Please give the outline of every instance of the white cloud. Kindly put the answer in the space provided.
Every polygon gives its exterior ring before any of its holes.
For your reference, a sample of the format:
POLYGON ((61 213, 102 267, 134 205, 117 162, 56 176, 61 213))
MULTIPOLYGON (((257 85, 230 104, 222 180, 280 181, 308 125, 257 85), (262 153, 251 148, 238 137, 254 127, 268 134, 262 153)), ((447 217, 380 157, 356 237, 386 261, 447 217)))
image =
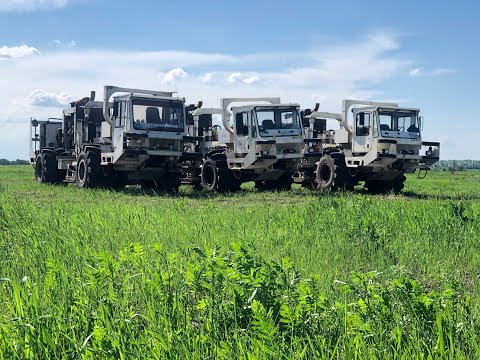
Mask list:
POLYGON ((253 75, 243 79, 242 82, 249 85, 256 83, 261 80, 260 79, 257 75, 253 75))
POLYGON ((11 47, 5 46, 0 47, 0 59, 4 59, 21 58, 40 54, 38 50, 36 48, 25 45, 21 45, 19 46, 15 46, 11 47))
POLYGON ((437 68, 432 71, 432 75, 435 76, 448 75, 457 73, 456 72, 456 70, 447 68, 437 68))
POLYGON ((411 77, 435 77, 439 76, 455 74, 457 72, 453 69, 445 68, 437 68, 430 70, 425 70, 424 68, 418 67, 417 68, 413 68, 409 70, 408 75, 411 77))
POLYGON ((76 46, 76 42, 74 40, 68 41, 54 40, 54 42, 58 47, 63 48, 75 48, 76 46))
POLYGON ((168 71, 168 72, 164 73, 160 73, 159 76, 162 80, 162 83, 167 84, 169 84, 175 82, 175 80, 180 79, 186 78, 188 75, 181 67, 179 67, 168 71))
POLYGON ((31 11, 41 9, 45 9, 60 8, 66 6, 70 0, 1 0, 0 5, 0 11, 31 11))
POLYGON ((200 80, 205 83, 206 83, 210 82, 213 78, 213 73, 205 73, 201 78, 200 80))
POLYGON ((235 73, 233 73, 228 76, 227 79, 228 82, 234 83, 240 80, 241 76, 241 74, 237 72, 235 73))
POLYGON ((58 93, 60 94, 53 93, 49 93, 42 90, 34 90, 31 94, 27 96, 27 99, 30 104, 34 106, 47 107, 63 107, 69 104, 72 98, 70 94, 66 93, 58 93))
POLYGON ((390 35, 385 33, 376 33, 372 34, 368 37, 371 43, 372 43, 382 49, 389 50, 391 50, 398 49, 400 46, 396 38, 396 37, 390 35))
POLYGON ((410 70, 408 74, 411 77, 416 77, 421 75, 423 70, 421 69, 423 68, 414 68, 410 70))
POLYGON ((256 83, 260 80, 259 76, 255 74, 245 74, 238 72, 234 72, 236 73, 232 73, 227 77, 227 81, 231 83, 235 83, 240 82, 249 85, 256 83))

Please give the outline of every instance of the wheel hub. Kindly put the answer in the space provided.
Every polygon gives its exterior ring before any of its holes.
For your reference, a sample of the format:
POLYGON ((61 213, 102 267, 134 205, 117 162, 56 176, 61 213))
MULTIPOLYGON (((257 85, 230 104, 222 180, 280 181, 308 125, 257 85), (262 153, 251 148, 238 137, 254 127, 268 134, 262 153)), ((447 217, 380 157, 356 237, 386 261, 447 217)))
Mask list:
POLYGON ((79 168, 78 175, 80 180, 83 182, 85 179, 86 168, 85 163, 84 161, 81 161, 78 166, 79 168))
POLYGON ((321 166, 320 173, 320 180, 325 183, 329 181, 331 176, 331 170, 328 164, 324 164, 321 166))
POLYGON ((204 169, 204 179, 205 183, 209 186, 212 186, 214 183, 214 172, 211 166, 209 165, 207 165, 204 169))

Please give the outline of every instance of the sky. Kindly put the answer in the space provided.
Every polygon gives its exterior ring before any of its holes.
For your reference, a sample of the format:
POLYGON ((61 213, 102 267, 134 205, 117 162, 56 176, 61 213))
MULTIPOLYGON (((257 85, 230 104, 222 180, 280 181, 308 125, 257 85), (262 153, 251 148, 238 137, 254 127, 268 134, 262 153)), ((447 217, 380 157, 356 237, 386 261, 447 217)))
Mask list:
POLYGON ((441 159, 480 159, 480 153, 474 144, 480 140, 479 115, 469 108, 480 100, 480 21, 480 1, 361 1, 207 0, 159 1, 135 0, 0 0, 0 158, 25 159, 29 157, 29 121, 31 117, 41 120, 59 116, 70 101, 88 96, 95 89, 99 101, 105 84, 164 91, 175 91, 189 103, 204 102, 205 106, 218 107, 220 97, 281 97, 283 102, 298 103, 304 108, 310 108, 319 101, 321 111, 340 112, 342 99, 352 99, 397 102, 400 106, 420 108, 424 121, 423 140, 441 142, 441 159))

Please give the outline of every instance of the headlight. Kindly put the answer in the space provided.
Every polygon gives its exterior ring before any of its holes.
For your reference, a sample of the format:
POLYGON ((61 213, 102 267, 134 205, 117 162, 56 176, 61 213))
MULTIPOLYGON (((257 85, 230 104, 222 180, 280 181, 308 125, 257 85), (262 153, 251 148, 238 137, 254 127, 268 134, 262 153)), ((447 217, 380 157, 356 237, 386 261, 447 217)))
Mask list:
POLYGON ((382 152, 384 154, 389 154, 389 150, 387 149, 383 149, 382 152))

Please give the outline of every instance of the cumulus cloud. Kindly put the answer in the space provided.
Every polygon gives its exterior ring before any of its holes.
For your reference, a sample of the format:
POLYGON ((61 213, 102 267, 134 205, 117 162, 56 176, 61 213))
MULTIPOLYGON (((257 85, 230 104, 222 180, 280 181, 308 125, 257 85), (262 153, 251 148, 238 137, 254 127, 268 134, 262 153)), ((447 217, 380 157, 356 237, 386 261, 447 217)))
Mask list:
POLYGON ((205 73, 201 78, 200 80, 204 83, 206 83, 210 82, 213 78, 213 73, 205 73))
POLYGON ((453 69, 445 68, 437 68, 430 70, 424 70, 426 69, 419 67, 414 68, 410 69, 408 73, 409 77, 435 77, 439 76, 455 74, 457 72, 453 69))
POLYGON ((180 79, 186 78, 188 75, 183 69, 179 67, 180 68, 175 68, 165 73, 158 74, 162 80, 162 83, 167 84, 173 83, 175 80, 180 79))
POLYGON ((55 45, 56 45, 61 48, 74 48, 76 47, 76 43, 74 40, 68 41, 54 40, 55 45))
POLYGON ((21 58, 40 54, 38 50, 36 48, 25 45, 21 45, 19 46, 15 46, 11 47, 5 46, 0 47, 0 59, 6 59, 21 58))
POLYGON ((227 81, 233 83, 239 81, 241 77, 241 74, 237 72, 231 74, 227 77, 227 81))
POLYGON ((408 74, 411 77, 416 77, 421 75, 422 73, 422 69, 420 68, 414 68, 410 70, 408 74))
POLYGON ((41 9, 51 9, 65 7, 70 0, 0 0, 0 11, 31 11, 41 9))
POLYGON ((31 94, 27 96, 28 103, 34 106, 45 107, 63 107, 69 104, 72 98, 70 94, 66 93, 49 93, 42 90, 34 90, 31 94))
POLYGON ((242 82, 249 85, 252 84, 256 83, 256 82, 260 81, 260 79, 257 75, 253 75, 246 78, 242 79, 242 82))
POLYGON ((238 72, 234 72, 236 73, 231 73, 227 78, 227 82, 233 83, 240 82, 249 85, 256 83, 260 80, 260 76, 253 74, 245 74, 238 72))

